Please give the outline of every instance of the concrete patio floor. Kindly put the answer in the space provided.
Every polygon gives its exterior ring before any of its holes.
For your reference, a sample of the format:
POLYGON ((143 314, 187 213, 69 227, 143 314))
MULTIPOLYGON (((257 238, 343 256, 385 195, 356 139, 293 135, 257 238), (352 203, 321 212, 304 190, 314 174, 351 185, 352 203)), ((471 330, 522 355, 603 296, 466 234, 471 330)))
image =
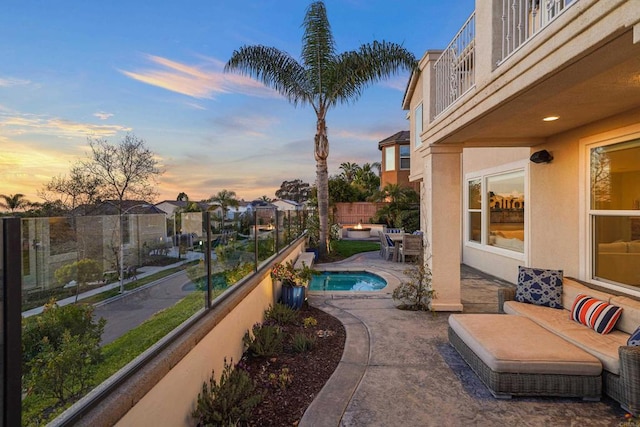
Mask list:
MULTIPOLYGON (((447 336, 447 321, 449 313, 410 312, 397 309, 389 290, 375 293, 314 292, 308 297, 311 304, 337 317, 345 325, 347 336, 342 360, 331 378, 305 413, 299 426, 618 426, 624 419, 624 412, 615 401, 605 397, 599 402, 585 402, 580 399, 550 398, 514 398, 510 400, 496 400, 449 343, 447 336)), ((497 288, 510 284, 462 265, 462 299, 466 312, 497 312, 497 288)), ((401 279, 407 265, 380 260, 377 251, 358 255, 339 263, 316 265, 320 269, 352 269, 384 271, 386 275, 401 279)))

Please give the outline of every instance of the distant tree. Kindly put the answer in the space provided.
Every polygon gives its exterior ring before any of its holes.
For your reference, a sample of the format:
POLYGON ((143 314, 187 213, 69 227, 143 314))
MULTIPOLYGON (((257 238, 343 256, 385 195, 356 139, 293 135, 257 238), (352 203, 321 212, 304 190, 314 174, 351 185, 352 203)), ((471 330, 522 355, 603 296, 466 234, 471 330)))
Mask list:
POLYGON ((59 200, 51 202, 46 201, 43 203, 35 202, 30 205, 30 208, 25 214, 26 217, 55 217, 64 216, 68 214, 69 212, 68 208, 59 200))
POLYGON ((375 166, 377 162, 373 164, 366 163, 356 171, 355 176, 353 183, 361 188, 366 195, 367 198, 372 196, 379 190, 380 182, 380 178, 374 171, 375 166))
POLYGON ((183 201, 187 202, 189 201, 189 197, 188 196, 185 192, 180 192, 182 193, 179 193, 176 199, 178 201, 183 201))
POLYGON ((272 199, 266 195, 262 195, 264 196, 261 196, 258 200, 268 203, 272 202, 272 199))
POLYGON ((37 194, 47 202, 54 202, 59 201, 66 209, 72 211, 78 206, 94 204, 101 198, 102 186, 103 184, 99 178, 81 164, 77 163, 71 167, 68 177, 64 176, 53 177, 51 181, 44 186, 37 194))
POLYGON ((341 174, 345 181, 349 184, 353 183, 354 180, 361 169, 359 165, 355 163, 349 162, 344 162, 338 167, 342 170, 341 174))
POLYGON ((407 231, 413 231, 419 228, 419 195, 416 191, 409 187, 401 186, 397 184, 387 184, 384 188, 376 193, 371 199, 371 201, 388 202, 385 206, 378 210, 375 217, 376 222, 384 222, 393 227, 403 227, 407 231))
POLYGON ((153 152, 145 146, 145 141, 129 133, 122 140, 119 145, 112 145, 104 139, 88 139, 91 151, 88 159, 80 163, 85 174, 92 179, 97 180, 100 184, 101 193, 105 199, 115 199, 118 203, 118 209, 122 213, 122 202, 127 199, 152 200, 158 194, 154 185, 157 178, 162 172, 158 167, 158 163, 153 152))
POLYGON ((0 207, 7 209, 12 213, 19 209, 23 209, 29 206, 30 202, 25 198, 24 194, 17 193, 15 194, 10 194, 8 195, 0 194, 0 198, 4 200, 4 202, 0 201, 0 207))
POLYGON ((365 199, 364 195, 357 186, 351 185, 346 181, 342 175, 329 177, 329 192, 330 204, 346 202, 355 202, 364 201, 365 199))
POLYGON ((283 181, 280 188, 275 193, 276 197, 282 199, 291 200, 299 203, 307 201, 310 197, 311 191, 309 183, 304 182, 300 179, 296 179, 291 181, 283 181))
POLYGON ((224 231, 225 220, 227 213, 229 207, 235 207, 239 206, 239 202, 236 197, 236 192, 223 189, 216 194, 210 197, 209 201, 217 204, 221 207, 222 213, 222 225, 221 227, 224 231))
POLYGON ((278 92, 293 105, 311 105, 316 113, 316 132, 314 140, 314 156, 317 164, 316 168, 318 193, 319 235, 319 251, 322 256, 326 253, 329 239, 329 183, 328 166, 329 144, 326 117, 329 110, 339 104, 349 103, 357 100, 365 88, 392 75, 400 70, 413 70, 416 65, 415 56, 399 44, 381 41, 361 45, 357 51, 337 53, 325 6, 322 1, 315 1, 308 6, 303 23, 304 33, 301 59, 300 63, 289 54, 276 48, 259 45, 242 47, 234 52, 225 67, 225 71, 233 71, 252 76, 278 92))

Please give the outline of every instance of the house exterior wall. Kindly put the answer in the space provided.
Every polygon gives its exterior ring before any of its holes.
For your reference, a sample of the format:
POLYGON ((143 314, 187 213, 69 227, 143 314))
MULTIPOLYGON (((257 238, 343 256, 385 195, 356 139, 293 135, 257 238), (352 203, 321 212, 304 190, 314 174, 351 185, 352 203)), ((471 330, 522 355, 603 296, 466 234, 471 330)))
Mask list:
MULTIPOLYGON (((436 185, 440 182, 464 201, 468 196, 465 175, 476 171, 500 171, 515 161, 524 174, 525 200, 522 216, 524 220, 524 243, 510 252, 503 246, 496 249, 493 229, 483 224, 484 241, 472 243, 464 230, 471 214, 465 210, 465 202, 459 206, 462 262, 515 283, 518 265, 563 269, 566 275, 593 281, 591 252, 593 247, 588 209, 590 187, 587 144, 613 135, 632 134, 628 127, 640 126, 640 84, 637 59, 640 55, 640 9, 634 1, 573 0, 547 24, 509 54, 502 53, 502 20, 508 3, 500 0, 477 0, 474 15, 470 18, 475 32, 470 41, 447 48, 451 74, 443 74, 438 93, 455 97, 435 114, 436 74, 437 51, 428 51, 419 63, 419 72, 413 73, 402 106, 409 111, 412 136, 411 180, 421 182, 422 223, 427 229, 453 213, 442 207, 434 193, 447 197, 436 185), (439 170, 433 154, 447 147, 463 149, 460 187, 455 187, 449 170, 439 170), (455 89, 461 73, 473 72, 473 84, 462 93, 451 93, 443 89, 450 85, 455 89), (413 146, 416 136, 415 109, 421 102, 423 106, 423 122, 420 147, 413 146), (527 161, 531 154, 544 148, 553 154, 554 160, 550 163, 537 164, 527 161), (556 121, 542 121, 546 116, 562 116, 556 121), (466 63, 456 62, 462 58, 472 58, 466 63)), ((436 283, 435 276, 449 277, 456 267, 442 263, 441 257, 451 257, 450 246, 437 242, 438 234, 433 232, 431 245, 435 291, 455 295, 456 282, 436 283)), ((483 220, 494 215, 483 206, 483 220)), ((627 287, 622 292, 635 293, 627 287)), ((450 232, 444 239, 451 240, 450 232)))

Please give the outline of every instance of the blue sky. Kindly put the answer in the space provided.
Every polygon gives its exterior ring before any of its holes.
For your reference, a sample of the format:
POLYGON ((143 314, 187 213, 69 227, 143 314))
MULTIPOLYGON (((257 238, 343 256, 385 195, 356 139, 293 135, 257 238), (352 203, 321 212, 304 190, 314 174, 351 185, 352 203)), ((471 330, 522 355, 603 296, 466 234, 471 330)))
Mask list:
MULTIPOLYGON (((272 197, 282 181, 300 178, 313 184, 315 177, 313 146, 315 116, 311 107, 295 107, 258 82, 221 71, 234 50, 243 45, 272 45, 299 58, 302 34, 301 24, 309 2, 300 0, 199 0, 171 1, 133 0, 91 1, 5 0, 0 15, 0 194, 24 193, 30 201, 41 201, 36 193, 54 176, 67 174, 70 165, 87 154, 87 137, 103 137, 115 144, 129 131, 146 141, 165 171, 159 183, 160 200, 173 199, 184 190, 193 201, 203 199, 223 189, 236 191, 238 197, 248 200, 264 195, 272 197)), ((325 1, 338 52, 357 49, 360 45, 379 39, 402 44, 420 58, 427 49, 444 49, 474 9, 474 0, 329 0, 325 1)), ((400 103, 409 77, 406 73, 368 88, 357 102, 330 110, 327 120, 330 145, 329 174, 337 174, 339 164, 347 161, 359 163, 381 161, 376 142, 409 127, 400 103)))

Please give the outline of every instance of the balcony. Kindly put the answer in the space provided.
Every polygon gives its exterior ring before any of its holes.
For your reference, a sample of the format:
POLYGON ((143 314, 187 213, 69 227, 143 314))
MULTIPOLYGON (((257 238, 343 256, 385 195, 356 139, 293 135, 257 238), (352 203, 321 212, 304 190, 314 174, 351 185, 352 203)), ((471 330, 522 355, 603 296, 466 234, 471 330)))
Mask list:
MULTIPOLYGON (((476 10, 444 50, 427 50, 419 65, 421 73, 413 75, 403 102, 404 109, 413 109, 421 103, 425 106, 421 140, 431 144, 464 144, 468 146, 530 146, 540 144, 546 138, 636 108, 640 103, 640 89, 637 72, 640 52, 640 10, 629 1, 565 0, 488 0, 476 2, 476 10), (540 126, 541 119, 550 115, 561 115, 563 119, 546 126, 540 126)), ((412 176, 419 178, 420 164, 416 163, 416 169, 412 168, 412 176)))

